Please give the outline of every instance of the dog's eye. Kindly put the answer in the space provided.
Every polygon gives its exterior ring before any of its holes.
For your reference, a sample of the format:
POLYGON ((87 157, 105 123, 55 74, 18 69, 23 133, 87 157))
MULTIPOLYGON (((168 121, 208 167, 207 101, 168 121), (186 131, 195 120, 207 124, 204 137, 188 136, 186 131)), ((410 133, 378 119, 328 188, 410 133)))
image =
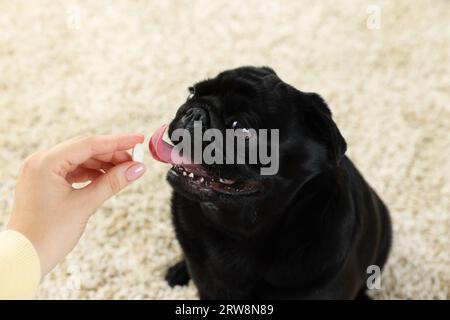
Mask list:
POLYGON ((187 100, 190 100, 195 94, 195 89, 194 87, 190 87, 188 88, 189 94, 189 96, 188 94, 187 100))
POLYGON ((232 124, 231 128, 235 130, 239 129, 243 129, 243 128, 242 124, 238 121, 233 121, 232 124))
POLYGON ((239 121, 233 121, 232 124, 232 129, 237 130, 238 130, 244 135, 246 139, 250 139, 252 135, 252 133, 249 129, 244 127, 239 121))

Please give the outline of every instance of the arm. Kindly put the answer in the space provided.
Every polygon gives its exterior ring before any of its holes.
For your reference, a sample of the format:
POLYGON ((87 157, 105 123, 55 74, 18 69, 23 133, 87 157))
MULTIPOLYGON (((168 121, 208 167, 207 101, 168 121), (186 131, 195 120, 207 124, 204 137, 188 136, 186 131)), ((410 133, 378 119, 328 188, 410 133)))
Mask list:
POLYGON ((143 141, 144 137, 138 134, 120 134, 114 135, 80 137, 62 143, 49 150, 36 153, 27 158, 22 165, 16 186, 11 218, 6 225, 7 231, 0 233, 0 299, 10 298, 29 299, 33 297, 40 279, 56 266, 75 246, 79 240, 90 217, 103 202, 141 176, 146 171, 143 164, 134 162, 126 150, 143 141), (91 182, 82 188, 73 188, 72 183, 91 182))

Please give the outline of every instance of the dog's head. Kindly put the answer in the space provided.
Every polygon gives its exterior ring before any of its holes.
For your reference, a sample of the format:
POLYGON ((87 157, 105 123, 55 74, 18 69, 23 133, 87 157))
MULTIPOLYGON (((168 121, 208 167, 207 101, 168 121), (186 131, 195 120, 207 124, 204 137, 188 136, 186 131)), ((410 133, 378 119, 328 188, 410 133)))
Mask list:
MULTIPOLYGON (((227 136, 226 129, 233 129, 246 135, 251 132, 253 136, 247 137, 245 163, 227 163, 228 151, 223 147, 223 152, 215 155, 223 158, 223 163, 204 164, 187 167, 180 165, 175 166, 168 172, 168 180, 175 190, 193 200, 202 202, 243 203, 270 199, 274 201, 286 202, 309 180, 316 175, 330 168, 337 166, 346 149, 346 143, 332 119, 330 110, 320 96, 314 93, 304 93, 283 82, 271 68, 242 67, 220 73, 217 77, 199 82, 191 87, 187 101, 180 107, 169 127, 169 137, 177 129, 185 129, 194 134, 195 123, 201 122, 202 131, 213 128, 223 133, 224 140, 227 136), (248 164, 250 141, 257 141, 258 149, 262 147, 261 142, 256 139, 261 133, 260 129, 267 129, 267 143, 265 147, 272 162, 277 160, 277 164, 262 161, 258 152, 256 163, 248 164), (260 169, 269 167, 275 168, 272 175, 262 175, 260 169), (272 129, 278 129, 278 139, 271 139, 272 129)), ((208 147, 208 143, 203 140, 202 150, 208 147)), ((238 153, 236 147, 232 158, 236 159, 238 153)))

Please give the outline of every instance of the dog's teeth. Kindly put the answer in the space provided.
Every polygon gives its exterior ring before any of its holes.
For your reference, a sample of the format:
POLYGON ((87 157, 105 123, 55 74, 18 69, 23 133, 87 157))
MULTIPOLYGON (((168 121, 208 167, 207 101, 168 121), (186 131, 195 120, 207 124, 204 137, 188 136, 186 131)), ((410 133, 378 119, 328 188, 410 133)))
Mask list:
POLYGON ((189 173, 188 177, 189 175, 189 178, 193 179, 191 178, 194 178, 194 174, 192 173, 193 172, 189 173))
POLYGON ((221 178, 218 180, 222 183, 225 183, 225 180, 221 178))
POLYGON ((182 174, 184 175, 182 176, 187 176, 187 174, 184 170, 182 174))

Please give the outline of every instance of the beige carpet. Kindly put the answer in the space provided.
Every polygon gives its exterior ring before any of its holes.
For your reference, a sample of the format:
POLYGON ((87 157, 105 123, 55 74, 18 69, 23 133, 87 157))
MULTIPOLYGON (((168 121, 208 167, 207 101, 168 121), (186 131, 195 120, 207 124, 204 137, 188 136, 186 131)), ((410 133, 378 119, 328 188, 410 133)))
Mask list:
MULTIPOLYGON (((450 299, 450 167, 449 163, 450 145, 450 2, 445 0, 425 1, 359 1, 282 1, 273 2, 257 1, 15 1, 0 0, 0 217, 3 222, 11 207, 12 194, 19 162, 28 154, 84 132, 101 133, 136 131, 149 134, 162 123, 167 123, 187 95, 186 87, 196 81, 228 68, 249 64, 272 66, 283 79, 302 90, 319 92, 326 98, 349 145, 348 153, 388 205, 392 213, 395 239, 392 253, 382 280, 382 290, 374 292, 374 297, 388 299, 450 299), (381 12, 380 29, 376 29, 376 9, 369 5, 377 5, 381 12)), ((163 279, 166 268, 179 259, 180 253, 169 218, 169 188, 164 179, 168 167, 147 158, 149 172, 143 179, 107 203, 92 220, 80 244, 59 267, 43 281, 38 297, 42 299, 53 298, 147 299, 196 298, 195 286, 170 289, 163 279)))

